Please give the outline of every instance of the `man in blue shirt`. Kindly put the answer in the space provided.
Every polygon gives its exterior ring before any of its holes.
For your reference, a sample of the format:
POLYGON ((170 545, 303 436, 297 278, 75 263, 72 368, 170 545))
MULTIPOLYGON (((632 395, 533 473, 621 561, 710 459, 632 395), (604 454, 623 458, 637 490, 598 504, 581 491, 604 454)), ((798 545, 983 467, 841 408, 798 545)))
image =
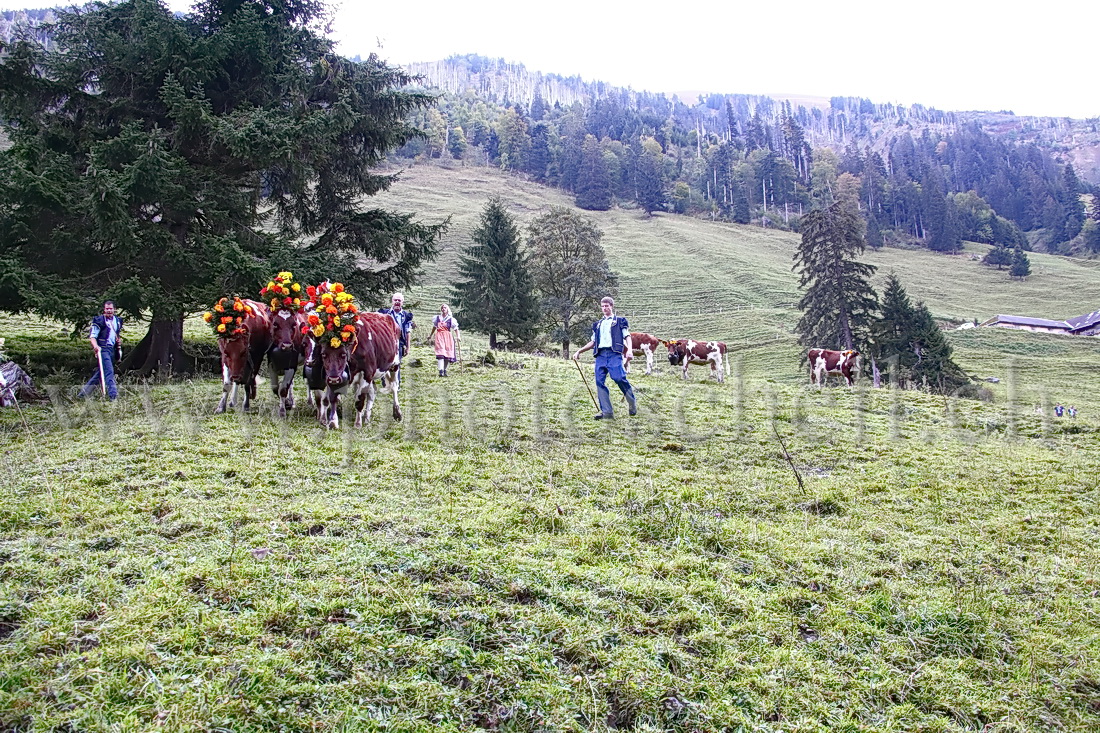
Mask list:
POLYGON ((600 411, 594 419, 613 419, 613 411, 609 391, 605 383, 606 377, 610 376, 626 398, 630 415, 637 415, 637 406, 632 387, 626 376, 623 364, 623 355, 630 352, 632 345, 627 319, 614 315, 614 300, 610 297, 604 297, 600 303, 604 318, 594 323, 592 329, 593 335, 590 341, 575 352, 572 359, 577 360, 582 352, 595 349, 595 377, 600 411))
POLYGON ((403 309, 403 293, 394 293, 392 297, 392 307, 379 309, 379 313, 390 315, 398 325, 400 338, 400 357, 402 358, 407 355, 409 347, 410 331, 416 327, 413 318, 413 313, 409 310, 403 309))
POLYGON ((97 367, 92 376, 79 393, 79 397, 86 397, 94 392, 102 389, 102 383, 106 385, 107 395, 110 400, 117 399, 117 389, 115 377, 115 363, 121 355, 121 348, 119 335, 122 327, 122 320, 115 315, 115 309, 112 301, 105 301, 103 308, 103 313, 93 318, 89 334, 89 340, 94 352, 97 356, 97 367), (100 372, 102 367, 102 379, 100 372))

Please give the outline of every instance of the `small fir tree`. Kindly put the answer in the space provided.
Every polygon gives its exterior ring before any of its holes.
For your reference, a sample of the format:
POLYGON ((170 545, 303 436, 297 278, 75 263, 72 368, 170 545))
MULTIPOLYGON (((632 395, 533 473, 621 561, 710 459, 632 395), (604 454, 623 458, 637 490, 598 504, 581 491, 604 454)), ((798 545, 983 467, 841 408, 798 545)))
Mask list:
POLYGON ((465 328, 488 333, 491 348, 496 348, 498 335, 503 334, 513 341, 528 342, 535 336, 539 316, 538 303, 533 293, 533 283, 527 260, 520 248, 520 230, 501 199, 493 197, 489 200, 482 212, 478 228, 471 235, 472 242, 460 258, 459 267, 460 279, 452 289, 456 315, 465 328))
POLYGON ((990 249, 982 259, 982 263, 989 266, 993 266, 1000 270, 1012 265, 1013 261, 1013 252, 1006 247, 998 245, 990 249))
POLYGON ((1010 277, 1018 279, 1024 279, 1031 274, 1030 263, 1029 259, 1022 248, 1014 248, 1012 263, 1010 271, 1010 277))

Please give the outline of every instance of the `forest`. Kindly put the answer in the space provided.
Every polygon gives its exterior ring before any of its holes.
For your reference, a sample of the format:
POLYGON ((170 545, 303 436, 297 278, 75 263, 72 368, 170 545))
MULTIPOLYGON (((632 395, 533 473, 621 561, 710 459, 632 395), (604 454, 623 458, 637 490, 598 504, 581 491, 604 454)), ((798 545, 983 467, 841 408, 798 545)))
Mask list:
POLYGON ((1028 118, 1001 134, 987 120, 1011 117, 1008 112, 982 117, 915 106, 877 105, 864 98, 833 97, 825 109, 750 95, 707 95, 691 106, 677 98, 528 72, 523 67, 477 56, 462 56, 431 64, 409 65, 425 87, 441 95, 436 106, 421 113, 416 123, 426 134, 397 151, 398 157, 458 160, 495 167, 574 193, 578 207, 604 211, 615 203, 634 203, 649 212, 669 211, 797 230, 799 218, 817 202, 834 200, 839 187, 857 187, 869 245, 915 244, 946 253, 958 250, 963 240, 1063 254, 1083 255, 1100 251, 1100 229, 1093 185, 1083 179, 1056 142, 1070 124, 1095 132, 1095 122, 1028 118))

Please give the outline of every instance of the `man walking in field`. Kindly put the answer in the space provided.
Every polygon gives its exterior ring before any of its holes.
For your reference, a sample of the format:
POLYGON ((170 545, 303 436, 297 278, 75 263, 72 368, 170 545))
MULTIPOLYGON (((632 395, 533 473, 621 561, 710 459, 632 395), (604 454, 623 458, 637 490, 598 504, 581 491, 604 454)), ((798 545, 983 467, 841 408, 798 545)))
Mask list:
POLYGON ((410 331, 416 327, 412 311, 403 308, 404 297, 402 292, 392 294, 392 307, 379 309, 379 313, 390 315, 398 325, 400 346, 400 358, 404 358, 408 353, 410 341, 410 331))
POLYGON ((97 358, 97 367, 92 376, 79 393, 79 397, 86 397, 98 390, 105 390, 109 400, 117 399, 117 388, 115 376, 115 364, 119 357, 121 346, 119 336, 122 326, 122 320, 115 315, 115 309, 112 301, 105 301, 103 308, 103 313, 93 318, 89 334, 89 341, 97 358))
POLYGON ((637 415, 636 398, 623 368, 623 355, 631 352, 632 345, 627 319, 614 315, 614 300, 610 297, 604 297, 600 303, 604 318, 594 323, 592 329, 593 335, 591 340, 575 352, 572 359, 577 360, 582 352, 594 349, 595 355, 595 377, 600 413, 595 415, 595 419, 613 419, 613 413, 609 390, 605 382, 608 375, 621 390, 627 401, 629 415, 637 415))

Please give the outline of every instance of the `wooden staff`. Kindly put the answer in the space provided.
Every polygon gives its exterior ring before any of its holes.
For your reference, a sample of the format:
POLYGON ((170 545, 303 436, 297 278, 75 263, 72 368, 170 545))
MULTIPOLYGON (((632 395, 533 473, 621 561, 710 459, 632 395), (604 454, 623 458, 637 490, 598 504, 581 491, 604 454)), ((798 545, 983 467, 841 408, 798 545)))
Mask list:
POLYGON ((102 348, 97 348, 96 350, 102 393, 105 398, 107 393, 102 352, 102 348))
POLYGON ((590 395, 594 406, 597 410, 601 409, 592 390, 576 357, 571 360, 573 360, 590 395))

